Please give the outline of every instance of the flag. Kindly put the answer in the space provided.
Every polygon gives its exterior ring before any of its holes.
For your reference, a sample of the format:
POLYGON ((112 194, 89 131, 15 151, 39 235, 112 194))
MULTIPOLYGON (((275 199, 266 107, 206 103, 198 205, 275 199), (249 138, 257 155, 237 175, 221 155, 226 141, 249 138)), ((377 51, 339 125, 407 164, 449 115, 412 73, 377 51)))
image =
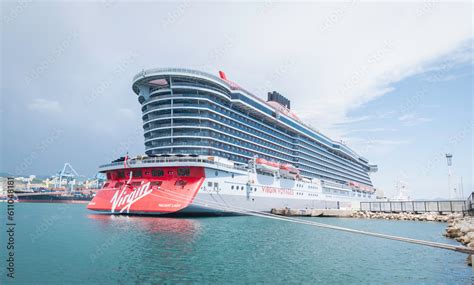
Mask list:
POLYGON ((126 156, 125 155, 124 164, 124 168, 128 168, 129 167, 128 162, 128 158, 129 160, 128 152, 126 156))

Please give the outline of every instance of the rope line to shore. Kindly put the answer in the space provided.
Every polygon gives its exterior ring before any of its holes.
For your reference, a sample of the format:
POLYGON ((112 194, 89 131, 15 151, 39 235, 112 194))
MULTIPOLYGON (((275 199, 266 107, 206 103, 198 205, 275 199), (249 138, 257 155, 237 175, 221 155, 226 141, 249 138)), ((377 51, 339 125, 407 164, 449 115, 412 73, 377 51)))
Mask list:
MULTIPOLYGON (((193 203, 197 205, 212 209, 224 210, 237 213, 271 219, 308 225, 352 233, 398 241, 421 245, 458 252, 469 254, 474 254, 474 248, 471 248, 463 246, 459 246, 436 242, 429 241, 384 234, 365 231, 342 227, 290 217, 286 217, 260 211, 257 211, 240 207, 226 205, 220 202, 209 201, 205 200, 204 202, 196 201, 202 199, 195 197, 193 203)), ((161 190, 167 191, 166 194, 171 195, 178 198, 171 198, 167 196, 162 196, 155 194, 150 194, 160 198, 165 198, 180 202, 187 201, 189 197, 176 193, 171 190, 161 188, 161 190)))

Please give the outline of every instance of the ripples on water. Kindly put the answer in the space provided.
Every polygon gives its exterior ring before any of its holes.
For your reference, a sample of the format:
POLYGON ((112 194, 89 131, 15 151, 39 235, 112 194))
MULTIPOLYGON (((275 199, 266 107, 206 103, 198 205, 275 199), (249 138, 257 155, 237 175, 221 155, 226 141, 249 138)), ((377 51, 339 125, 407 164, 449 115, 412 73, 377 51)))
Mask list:
MULTIPOLYGON (((235 217, 177 218, 136 217, 101 215, 86 210, 84 205, 30 204, 17 204, 17 284, 97 283, 103 284, 118 283, 124 284, 197 283, 282 283, 333 284, 471 284, 471 268, 466 266, 464 254, 330 230, 262 218, 241 216, 235 217)), ((457 243, 442 236, 446 224, 421 222, 320 218, 307 218, 321 222, 353 228, 448 243, 457 243)))

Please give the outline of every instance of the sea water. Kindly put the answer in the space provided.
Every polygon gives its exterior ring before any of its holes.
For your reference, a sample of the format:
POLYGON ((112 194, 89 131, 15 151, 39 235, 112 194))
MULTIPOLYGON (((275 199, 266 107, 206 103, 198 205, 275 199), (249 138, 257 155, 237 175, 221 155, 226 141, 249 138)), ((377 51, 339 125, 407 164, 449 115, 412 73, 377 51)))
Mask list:
MULTIPOLYGON (((6 230, 1 233, 1 284, 115 284, 155 284, 172 283, 207 284, 211 283, 228 284, 396 284, 471 284, 471 268, 466 266, 466 254, 389 240, 252 216, 174 218, 168 217, 118 216, 99 214, 87 210, 85 204, 52 204, 20 203, 15 205, 15 279, 6 278, 6 230)), ((459 243, 444 237, 445 223, 337 218, 303 218, 314 221, 356 229, 453 244, 459 243)), ((0 215, 2 226, 6 223, 5 215, 0 215)), ((6 203, 1 203, 2 212, 6 212, 6 203)))

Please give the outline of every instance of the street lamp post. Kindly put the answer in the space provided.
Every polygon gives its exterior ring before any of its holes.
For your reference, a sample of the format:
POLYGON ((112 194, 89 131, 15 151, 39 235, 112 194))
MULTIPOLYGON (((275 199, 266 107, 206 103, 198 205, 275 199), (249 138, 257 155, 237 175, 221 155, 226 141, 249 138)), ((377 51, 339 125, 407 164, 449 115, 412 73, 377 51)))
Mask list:
POLYGON ((452 196, 454 195, 453 194, 451 190, 451 177, 452 173, 451 169, 452 165, 452 154, 448 153, 446 153, 447 164, 448 168, 448 192, 450 196, 450 198, 456 198, 452 196))

